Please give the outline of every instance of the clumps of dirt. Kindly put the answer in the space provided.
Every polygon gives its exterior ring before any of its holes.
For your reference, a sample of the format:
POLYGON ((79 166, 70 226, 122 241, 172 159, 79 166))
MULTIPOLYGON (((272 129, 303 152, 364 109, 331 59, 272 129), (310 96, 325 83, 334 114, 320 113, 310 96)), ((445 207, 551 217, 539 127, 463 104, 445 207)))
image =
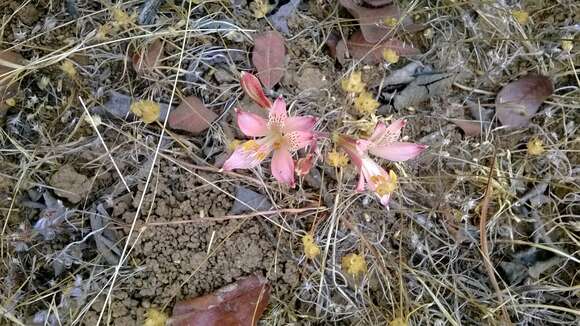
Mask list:
MULTIPOLYGON (((297 262, 292 261, 277 251, 277 241, 288 242, 284 235, 281 239, 268 223, 262 223, 255 218, 214 221, 208 219, 222 217, 228 213, 235 201, 226 194, 233 194, 234 185, 219 179, 217 175, 207 174, 197 176, 167 163, 161 163, 159 175, 149 188, 131 240, 136 242, 129 256, 130 275, 120 280, 113 295, 112 313, 117 324, 142 324, 146 309, 152 306, 161 307, 167 304, 170 309, 176 301, 209 293, 242 277, 254 273, 266 274, 274 288, 285 294, 291 293, 291 288, 298 283, 297 262), (202 178, 213 183, 215 187, 207 184, 202 178)), ((125 240, 135 216, 141 194, 137 193, 132 200, 128 195, 118 199, 111 217, 121 223, 121 232, 125 240)), ((102 306, 103 296, 99 298, 83 320, 87 325, 96 320, 102 306)), ((144 191, 140 185, 139 191, 144 191)))

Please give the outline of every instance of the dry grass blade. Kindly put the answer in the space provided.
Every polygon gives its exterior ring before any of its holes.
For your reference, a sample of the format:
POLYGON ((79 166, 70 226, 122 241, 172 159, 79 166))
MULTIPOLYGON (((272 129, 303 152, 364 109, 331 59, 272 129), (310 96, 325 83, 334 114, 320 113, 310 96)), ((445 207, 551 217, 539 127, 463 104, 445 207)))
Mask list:
POLYGON ((489 208, 489 204, 493 194, 492 182, 495 166, 496 152, 494 151, 490 164, 484 196, 481 205, 479 230, 480 234, 480 248, 484 264, 491 283, 496 293, 497 299, 501 304, 502 318, 505 323, 509 324, 511 323, 509 315, 503 303, 503 297, 496 278, 496 272, 492 264, 489 252, 489 246, 487 238, 487 220, 489 208))

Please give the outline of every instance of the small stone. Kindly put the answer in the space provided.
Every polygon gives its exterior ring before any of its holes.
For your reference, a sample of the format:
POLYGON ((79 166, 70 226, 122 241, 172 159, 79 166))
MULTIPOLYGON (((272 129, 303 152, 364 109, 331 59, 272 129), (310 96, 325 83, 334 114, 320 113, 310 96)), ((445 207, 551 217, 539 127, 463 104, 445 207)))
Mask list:
POLYGON ((75 204, 81 201, 90 191, 90 183, 87 177, 78 173, 71 165, 64 165, 54 174, 52 176, 50 180, 50 185, 55 188, 55 194, 61 197, 68 199, 71 203, 75 204))

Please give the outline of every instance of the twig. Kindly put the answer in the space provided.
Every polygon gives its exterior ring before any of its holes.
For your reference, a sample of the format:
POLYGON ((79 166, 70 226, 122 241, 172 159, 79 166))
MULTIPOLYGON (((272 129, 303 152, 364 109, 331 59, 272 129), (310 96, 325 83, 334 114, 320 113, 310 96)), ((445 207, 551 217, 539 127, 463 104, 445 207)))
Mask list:
MULTIPOLYGON (((494 269, 490 258, 486 230, 487 218, 490 199, 491 199, 493 190, 491 183, 495 166, 496 155, 497 153, 495 148, 494 151, 488 176, 484 197, 481 203, 480 226, 480 242, 481 252, 486 270, 500 303, 504 301, 503 300, 499 286, 496 278, 494 269)), ((503 320, 508 324, 512 324, 508 313, 504 305, 502 305, 501 308, 503 320)))
POLYGON ((160 226, 180 224, 197 223, 209 222, 216 221, 223 221, 237 219, 242 219, 250 217, 270 215, 285 213, 295 214, 310 211, 323 211, 328 209, 323 206, 319 207, 313 207, 294 209, 284 209, 265 211, 261 211, 248 214, 232 215, 227 215, 222 217, 214 218, 202 218, 178 221, 160 222, 154 222, 146 224, 149 226, 160 226))

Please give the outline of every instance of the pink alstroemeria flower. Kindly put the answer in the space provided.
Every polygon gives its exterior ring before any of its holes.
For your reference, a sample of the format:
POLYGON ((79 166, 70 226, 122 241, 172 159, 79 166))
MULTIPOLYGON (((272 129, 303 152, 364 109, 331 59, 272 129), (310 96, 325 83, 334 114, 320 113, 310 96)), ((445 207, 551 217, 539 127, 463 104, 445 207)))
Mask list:
POLYGON ((258 78, 252 74, 245 72, 241 72, 241 78, 240 83, 244 91, 252 100, 263 108, 270 109, 273 103, 266 97, 261 84, 258 78))
POLYGON ((350 157, 353 163, 359 172, 359 179, 356 190, 363 192, 368 184, 369 191, 375 192, 381 203, 388 208, 388 204, 391 194, 396 189, 397 177, 395 173, 391 171, 388 172, 384 169, 369 156, 368 153, 393 161, 403 161, 411 159, 417 156, 428 147, 424 145, 405 142, 399 142, 401 131, 406 122, 403 120, 397 120, 387 127, 383 122, 378 124, 370 138, 365 140, 356 140, 348 136, 340 135, 336 138, 337 142, 350 157))
POLYGON ((283 98, 279 97, 273 104, 269 111, 268 121, 256 114, 236 109, 238 125, 242 132, 249 137, 262 137, 247 141, 239 146, 223 165, 223 169, 227 171, 235 169, 246 169, 256 167, 273 151, 273 156, 271 164, 272 175, 280 182, 291 186, 295 186, 294 173, 294 161, 292 157, 292 153, 311 144, 316 136, 313 129, 317 119, 311 116, 287 117, 286 104, 283 98))
POLYGON ((370 138, 366 140, 358 140, 357 145, 361 151, 365 152, 367 151, 374 155, 388 160, 397 162, 412 159, 416 157, 425 150, 429 146, 420 144, 399 141, 402 128, 407 124, 405 120, 400 119, 387 126, 383 123, 378 123, 370 138))

